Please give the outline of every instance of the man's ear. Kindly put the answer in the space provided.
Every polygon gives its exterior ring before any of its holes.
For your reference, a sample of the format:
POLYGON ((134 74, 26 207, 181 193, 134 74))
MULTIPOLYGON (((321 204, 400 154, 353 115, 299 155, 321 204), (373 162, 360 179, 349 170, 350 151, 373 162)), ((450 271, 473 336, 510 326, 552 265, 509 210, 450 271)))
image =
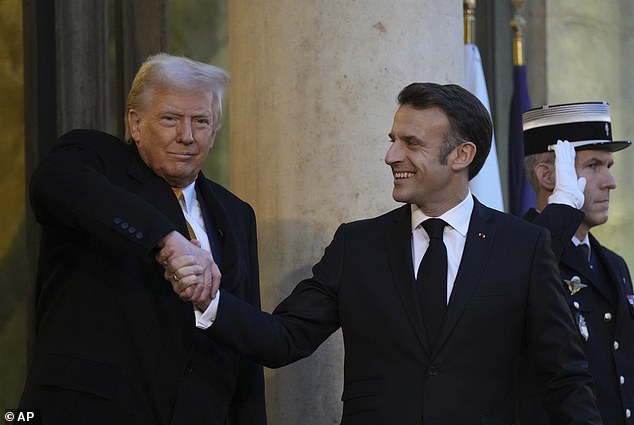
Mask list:
POLYGON ((450 165, 454 171, 459 171, 463 169, 468 168, 472 162, 475 156, 477 149, 474 143, 470 142, 463 142, 454 149, 450 155, 450 165))
POLYGON ((550 163, 542 162, 535 165, 535 174, 539 184, 550 192, 554 190, 556 180, 554 164, 550 163))
POLYGON ((128 112, 126 119, 127 119, 131 138, 136 141, 139 137, 140 131, 140 116, 138 112, 131 108, 128 112))

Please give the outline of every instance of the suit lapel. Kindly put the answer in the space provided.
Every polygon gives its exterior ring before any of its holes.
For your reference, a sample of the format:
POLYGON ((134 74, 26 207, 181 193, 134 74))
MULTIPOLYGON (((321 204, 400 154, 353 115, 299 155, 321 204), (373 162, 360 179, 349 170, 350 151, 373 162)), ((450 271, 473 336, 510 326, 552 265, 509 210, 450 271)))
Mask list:
POLYGON ((620 311, 616 313, 621 315, 626 312, 620 310, 624 303, 620 300, 627 300, 627 295, 625 291, 625 287, 626 283, 624 279, 621 275, 617 264, 613 262, 608 253, 607 249, 604 248, 592 234, 590 234, 590 244, 595 253, 596 257, 604 271, 606 279, 596 279, 601 282, 597 286, 598 290, 606 297, 611 296, 608 300, 612 299, 616 301, 612 304, 620 311), (609 285, 607 288, 605 285, 609 285))
POLYGON ((148 167, 143 163, 136 152, 136 160, 131 162, 129 171, 131 190, 150 203, 157 209, 163 213, 168 219, 178 227, 179 232, 187 238, 189 234, 186 222, 180 206, 169 185, 163 179, 158 176, 148 167))
POLYGON ((492 213, 474 198, 475 202, 469 225, 465 246, 460 264, 443 322, 438 335, 435 353, 441 348, 458 321, 480 280, 495 239, 495 233, 496 227, 491 223, 492 213))
MULTIPOLYGON (((570 268, 583 277, 582 281, 589 282, 602 296, 608 300, 613 299, 617 288, 612 288, 606 287, 603 279, 595 275, 595 273, 589 266, 587 259, 583 258, 579 251, 575 249, 571 249, 562 257, 561 262, 566 266, 570 268)), ((600 245, 596 239, 590 235, 591 240, 590 243, 592 248, 597 256, 598 260, 602 262, 603 268, 606 273, 606 277, 612 281, 615 277, 612 268, 604 256, 600 245)))
POLYGON ((414 280, 411 245, 411 206, 408 204, 399 209, 391 226, 386 233, 386 247, 393 280, 407 316, 418 337, 419 341, 429 356, 430 350, 425 333, 420 311, 414 280))
POLYGON ((581 275, 585 281, 591 282, 594 286, 597 283, 593 281, 592 271, 589 266, 586 259, 584 259, 580 252, 575 249, 571 249, 566 252, 561 259, 561 263, 572 270, 574 270, 576 274, 581 275))
MULTIPOLYGON (((213 188, 201 172, 197 180, 196 186, 201 197, 200 202, 204 202, 206 213, 211 214, 219 232, 222 245, 222 257, 223 261, 222 266, 222 288, 234 293, 239 286, 238 283, 244 281, 247 270, 244 262, 238 253, 247 251, 240 251, 239 246, 240 239, 233 225, 228 212, 223 204, 218 198, 213 188)), ((208 229, 209 232, 215 229, 208 229)))

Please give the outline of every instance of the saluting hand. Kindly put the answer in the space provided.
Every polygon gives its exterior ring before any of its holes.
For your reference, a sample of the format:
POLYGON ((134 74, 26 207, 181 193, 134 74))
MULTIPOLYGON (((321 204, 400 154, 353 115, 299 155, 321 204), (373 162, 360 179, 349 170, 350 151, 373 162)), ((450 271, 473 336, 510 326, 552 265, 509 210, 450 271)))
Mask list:
POLYGON ((576 173, 575 164, 575 159, 576 153, 574 147, 566 140, 558 140, 556 145, 552 145, 555 153, 555 186, 553 192, 548 199, 548 203, 556 203, 569 205, 577 209, 582 209, 584 202, 584 190, 586 182, 585 177, 578 178, 576 173))

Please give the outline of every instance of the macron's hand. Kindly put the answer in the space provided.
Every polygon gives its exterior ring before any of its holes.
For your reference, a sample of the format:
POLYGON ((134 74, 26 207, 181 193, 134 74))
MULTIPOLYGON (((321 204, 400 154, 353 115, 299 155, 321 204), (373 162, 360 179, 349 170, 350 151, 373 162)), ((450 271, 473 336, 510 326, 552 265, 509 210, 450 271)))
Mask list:
POLYGON ((164 275, 166 280, 170 281, 173 287, 174 292, 177 293, 182 300, 194 303, 201 311, 205 311, 212 299, 214 299, 217 293, 220 281, 220 277, 214 281, 214 274, 220 276, 220 272, 215 262, 212 266, 211 270, 212 278, 208 278, 207 271, 202 268, 199 264, 199 260, 194 256, 190 255, 185 255, 178 257, 173 257, 168 260, 164 275))
POLYGON ((566 140, 558 140, 556 145, 554 145, 555 159, 555 186, 553 192, 548 199, 548 203, 556 203, 569 205, 577 209, 581 209, 584 203, 584 196, 583 192, 585 187, 586 181, 584 177, 578 178, 576 173, 575 164, 575 148, 566 140))

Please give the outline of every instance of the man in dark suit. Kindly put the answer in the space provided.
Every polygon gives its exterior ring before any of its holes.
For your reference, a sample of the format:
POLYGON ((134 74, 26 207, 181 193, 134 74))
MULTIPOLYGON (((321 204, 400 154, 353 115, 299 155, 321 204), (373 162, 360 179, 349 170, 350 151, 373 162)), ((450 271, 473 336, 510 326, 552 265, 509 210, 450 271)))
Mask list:
POLYGON ((222 289, 211 305, 217 305, 215 320, 209 331, 216 341, 227 344, 269 367, 279 367, 311 354, 326 338, 341 326, 345 345, 345 355, 342 424, 421 424, 463 425, 515 423, 518 362, 528 352, 539 366, 540 382, 551 417, 559 424, 599 424, 589 373, 562 287, 558 283, 557 266, 547 230, 487 207, 471 196, 468 184, 482 166, 491 146, 492 126, 487 110, 472 94, 458 86, 416 82, 402 89, 390 136, 391 142, 385 160, 394 174, 393 198, 406 205, 378 217, 341 225, 310 278, 302 281, 271 315, 258 311, 222 289))
POLYGON ((222 289, 256 310, 260 308, 255 215, 251 207, 219 185, 205 178, 201 170, 221 122, 222 96, 229 77, 222 69, 184 58, 161 54, 148 58, 134 78, 126 109, 126 143, 103 132, 79 129, 65 134, 43 159, 31 179, 31 198, 34 212, 43 229, 36 292, 36 333, 29 373, 20 408, 39 409, 44 424, 265 424, 263 368, 208 335, 208 307, 220 282, 219 266, 223 269, 222 289), (191 261, 184 276, 154 258, 161 248, 191 261))
MULTIPOLYGON (((524 128, 527 175, 537 195, 537 209, 528 212, 527 218, 537 220, 549 210, 548 202, 553 196, 554 188, 560 178, 560 165, 554 159, 552 149, 562 142, 557 139, 567 139, 576 152, 575 174, 586 180, 584 195, 579 207, 585 215, 567 242, 571 247, 562 254, 559 266, 561 274, 560 284, 565 290, 570 308, 573 313, 594 380, 598 407, 604 424, 623 425, 631 422, 634 411, 634 297, 630 273, 623 258, 602 245, 589 233, 591 229, 607 222, 610 192, 616 188, 616 181, 610 169, 614 163, 613 152, 629 147, 630 141, 612 141, 610 106, 604 102, 585 102, 560 105, 551 105, 527 111, 524 115, 524 128)), ((547 418, 534 394, 522 403, 520 419, 523 424, 556 424, 547 418)), ((540 222, 549 229, 561 229, 560 224, 571 217, 565 214, 549 212, 550 218, 540 222)))

